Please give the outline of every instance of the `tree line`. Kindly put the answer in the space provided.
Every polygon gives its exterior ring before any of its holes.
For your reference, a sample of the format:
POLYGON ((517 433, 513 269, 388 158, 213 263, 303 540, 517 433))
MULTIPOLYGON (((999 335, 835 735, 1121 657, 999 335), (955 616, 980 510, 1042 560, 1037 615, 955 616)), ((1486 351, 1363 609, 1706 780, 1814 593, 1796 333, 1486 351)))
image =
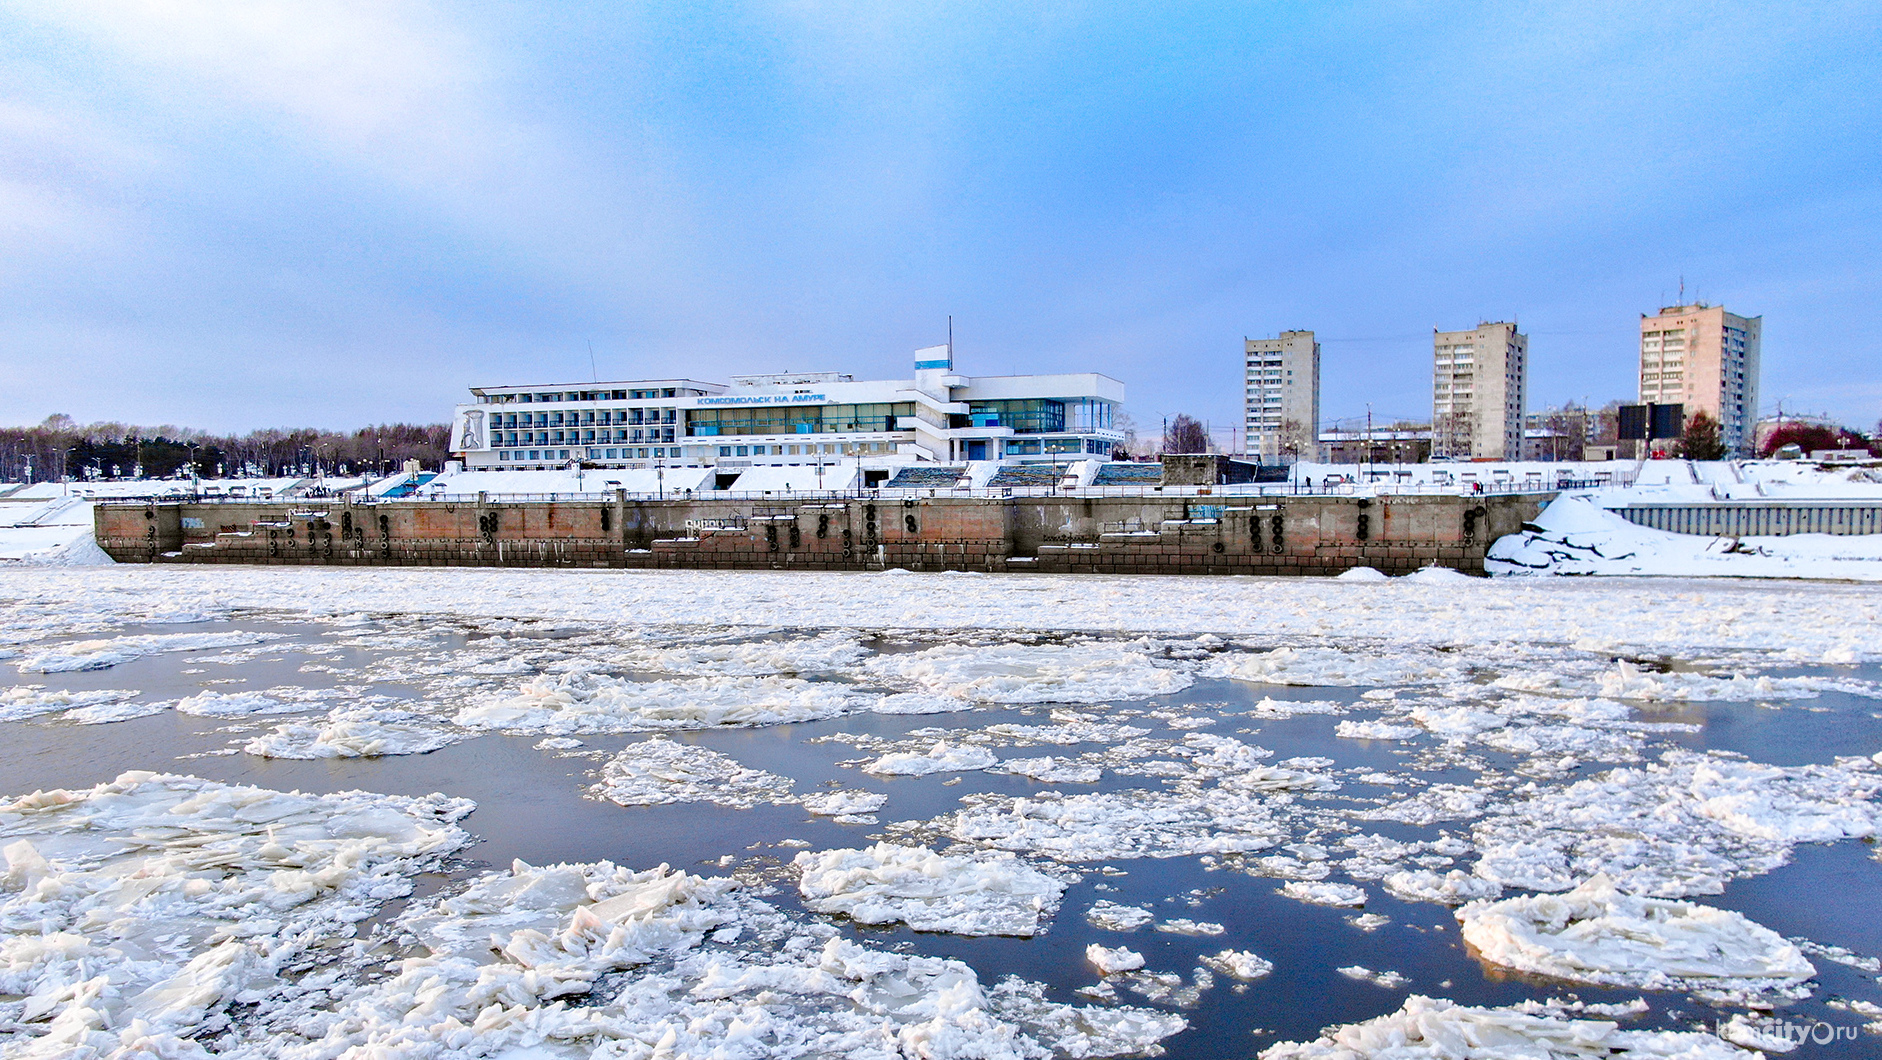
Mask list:
POLYGON ((428 468, 438 468, 447 455, 450 429, 446 424, 383 424, 344 432, 311 428, 267 429, 225 435, 172 426, 148 427, 112 422, 81 425, 64 415, 54 415, 35 427, 0 428, 0 481, 55 481, 65 477, 80 480, 178 477, 193 474, 205 478, 297 476, 321 473, 337 475, 396 472, 406 460, 415 459, 428 468))

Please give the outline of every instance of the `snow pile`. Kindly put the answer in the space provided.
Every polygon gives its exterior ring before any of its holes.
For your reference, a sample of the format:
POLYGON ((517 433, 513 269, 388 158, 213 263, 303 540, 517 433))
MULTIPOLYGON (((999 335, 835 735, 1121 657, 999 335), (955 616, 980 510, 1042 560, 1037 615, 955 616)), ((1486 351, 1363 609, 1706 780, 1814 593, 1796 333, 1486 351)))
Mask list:
POLYGON ((1011 851, 1032 852, 1066 862, 1244 852, 1272 846, 1286 834, 1263 799, 1216 789, 1197 795, 1139 789, 1065 796, 1051 790, 1031 797, 967 796, 971 804, 934 822, 943 833, 958 840, 1011 851))
POLYGON ((1600 872, 1628 892, 1673 897, 1720 892, 1731 878, 1767 872, 1786 863, 1794 844, 1874 836, 1882 824, 1882 808, 1873 800, 1882 789, 1882 775, 1868 759, 1845 760, 1834 766, 1772 767, 1719 755, 1672 750, 1644 769, 1619 768, 1563 788, 1546 788, 1477 822, 1473 838, 1481 854, 1475 873, 1508 887, 1561 892, 1600 872))
POLYGON ((1567 1019, 1551 1014, 1534 1014, 1515 1008, 1464 1007, 1448 1000, 1411 995, 1397 1011, 1363 1022, 1328 1029, 1317 1041, 1278 1043, 1260 1052, 1260 1060, 1504 1060, 1519 1057, 1526 1060, 1755 1060, 1755 1055, 1739 1049, 1708 1033, 1624 1031, 1611 1021, 1567 1019))
POLYGON ((1355 653, 1328 648, 1285 647, 1262 653, 1218 656, 1207 670, 1208 675, 1256 683, 1307 686, 1397 686, 1457 680, 1462 676, 1460 670, 1435 652, 1389 650, 1355 653))
POLYGON ((1639 526, 1600 507, 1585 496, 1568 494, 1558 497, 1533 522, 1534 529, 1497 539, 1486 553, 1485 570, 1494 575, 1554 574, 1650 575, 1836 579, 1866 581, 1882 580, 1882 535, 1837 536, 1818 534, 1733 538, 1675 534, 1639 526))
POLYGON ((745 767, 733 759, 710 749, 657 736, 628 746, 602 766, 600 781, 590 789, 593 794, 624 806, 657 805, 703 800, 745 810, 761 803, 786 804, 798 801, 791 791, 793 780, 766 771, 745 767))
POLYGON ((0 803, 0 833, 7 869, 0 892, 0 992, 24 998, 0 1007, 20 1032, 38 1035, 31 1048, 46 1055, 105 1055, 139 1039, 157 1055, 183 1055, 196 1046, 178 1039, 218 1031, 231 1024, 230 1006, 261 1004, 294 989, 287 980, 331 959, 322 943, 372 914, 381 902, 410 892, 409 876, 464 845, 468 837, 451 823, 470 811, 470 803, 434 795, 423 799, 358 792, 314 796, 215 783, 185 776, 130 772, 87 791, 47 790, 0 803))
POLYGON ((559 735, 782 724, 834 717, 863 707, 868 700, 836 684, 785 677, 727 677, 637 682, 583 671, 538 677, 525 683, 512 695, 492 698, 465 708, 454 717, 455 722, 468 728, 518 730, 559 735))
POLYGON ((1357 566, 1349 569, 1336 576, 1334 580, 1353 582, 1383 582, 1389 580, 1388 576, 1374 568, 1367 566, 1357 566))
POLYGON ((1403 581, 1414 584, 1457 585, 1469 583, 1477 580, 1456 570, 1439 566, 1426 566, 1404 576, 1403 581))
POLYGON ((81 526, 56 526, 21 528, 8 532, 0 529, 0 560, 13 560, 24 566, 81 567, 115 565, 115 561, 96 543, 93 525, 89 520, 81 526), (6 553, 15 551, 6 546, 21 538, 21 549, 11 556, 6 553))
POLYGON ((920 690, 968 701, 1015 704, 1030 703, 1097 703, 1170 694, 1188 687, 1194 679, 1182 671, 1156 665, 1146 655, 1123 644, 1011 645, 943 645, 918 652, 876 656, 863 669, 880 678, 912 684, 920 690))
POLYGON ((215 633, 154 634, 62 643, 48 647, 28 656, 17 664, 20 671, 27 673, 55 673, 107 669, 146 655, 256 644, 273 637, 267 634, 232 631, 215 633))
POLYGON ((844 915, 864 924, 903 922, 915 930, 972 935, 1032 936, 1056 909, 1065 884, 1030 868, 1011 855, 992 857, 946 857, 925 848, 879 843, 863 850, 845 849, 799 853, 793 863, 800 873, 799 887, 807 908, 820 913, 844 915))
POLYGON ((1762 990, 1795 986, 1814 975, 1816 970, 1795 945, 1739 913, 1686 902, 1619 893, 1609 878, 1597 875, 1566 894, 1529 896, 1468 904, 1456 912, 1465 939, 1485 961, 1526 972, 1581 982, 1645 989, 1762 990))
POLYGON ((292 759, 354 758, 427 753, 455 743, 462 736, 414 722, 419 715, 373 708, 343 708, 332 711, 323 721, 283 723, 264 735, 246 741, 243 751, 262 757, 292 759))
POLYGON ((882 776, 901 775, 917 776, 946 772, 982 770, 997 764, 999 760, 992 752, 980 747, 949 744, 945 741, 938 741, 924 753, 893 753, 882 756, 862 766, 865 772, 882 776))

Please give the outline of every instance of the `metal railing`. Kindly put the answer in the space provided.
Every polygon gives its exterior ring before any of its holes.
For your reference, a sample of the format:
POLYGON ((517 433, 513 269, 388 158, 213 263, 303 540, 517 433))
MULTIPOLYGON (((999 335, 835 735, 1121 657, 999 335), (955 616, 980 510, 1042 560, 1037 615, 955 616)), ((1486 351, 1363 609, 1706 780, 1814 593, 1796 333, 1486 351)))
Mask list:
MULTIPOLYGON (((1554 493, 1566 488, 1592 488, 1592 482, 1558 486, 1530 481, 1486 482, 1477 490, 1471 484, 1389 483, 1276 483, 1216 485, 1125 486, 961 488, 859 488, 847 490, 739 491, 701 490, 625 491, 620 495, 629 501, 723 501, 757 503, 809 503, 843 501, 891 501, 938 498, 989 499, 1016 499, 1124 497, 1150 500, 1203 497, 1224 498, 1444 496, 1473 496, 1554 493)), ((142 506, 156 502, 230 506, 263 503, 306 503, 313 499, 335 506, 365 507, 416 503, 482 504, 541 503, 613 503, 616 491, 548 493, 418 493, 398 498, 354 496, 326 498, 275 498, 169 495, 161 497, 100 499, 97 503, 113 506, 142 506)))
POLYGON ((1677 534, 1720 537, 1783 536, 1812 533, 1840 536, 1882 534, 1882 505, 1871 503, 1799 502, 1749 502, 1716 504, 1636 504, 1610 510, 1634 524, 1677 534))

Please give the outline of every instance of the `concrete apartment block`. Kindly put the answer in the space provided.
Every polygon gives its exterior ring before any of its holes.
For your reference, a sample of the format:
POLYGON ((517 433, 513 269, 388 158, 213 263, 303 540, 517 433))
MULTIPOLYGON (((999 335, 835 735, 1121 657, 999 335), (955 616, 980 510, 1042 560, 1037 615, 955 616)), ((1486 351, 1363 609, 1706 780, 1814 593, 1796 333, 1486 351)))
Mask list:
POLYGON ((1474 331, 1434 331, 1433 456, 1469 460, 1522 460, 1527 376, 1527 338, 1513 322, 1481 322, 1474 331))
POLYGON ((1662 308, 1656 315, 1641 314, 1639 401, 1643 403, 1684 404, 1687 417, 1702 409, 1719 421, 1723 446, 1734 455, 1747 455, 1753 446, 1758 403, 1762 317, 1740 317, 1720 307, 1696 303, 1662 308))
POLYGON ((1245 339, 1244 407, 1246 436, 1245 453, 1259 456, 1263 463, 1316 459, 1320 405, 1320 348, 1313 331, 1284 331, 1273 339, 1245 339))

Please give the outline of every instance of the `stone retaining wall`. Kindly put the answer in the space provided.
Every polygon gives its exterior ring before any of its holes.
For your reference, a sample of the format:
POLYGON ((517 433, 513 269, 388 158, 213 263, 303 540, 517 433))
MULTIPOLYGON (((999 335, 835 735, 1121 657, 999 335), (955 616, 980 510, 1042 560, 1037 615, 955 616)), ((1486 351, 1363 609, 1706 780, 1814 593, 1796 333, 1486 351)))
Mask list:
POLYGON ((881 569, 1138 573, 1329 574, 1364 565, 1399 574, 1432 564, 1481 573, 1487 543, 1534 518, 1551 494, 1491 496, 1245 497, 860 498, 753 501, 685 500, 478 501, 157 503, 98 505, 96 532, 100 546, 120 562, 851 570, 881 569))

